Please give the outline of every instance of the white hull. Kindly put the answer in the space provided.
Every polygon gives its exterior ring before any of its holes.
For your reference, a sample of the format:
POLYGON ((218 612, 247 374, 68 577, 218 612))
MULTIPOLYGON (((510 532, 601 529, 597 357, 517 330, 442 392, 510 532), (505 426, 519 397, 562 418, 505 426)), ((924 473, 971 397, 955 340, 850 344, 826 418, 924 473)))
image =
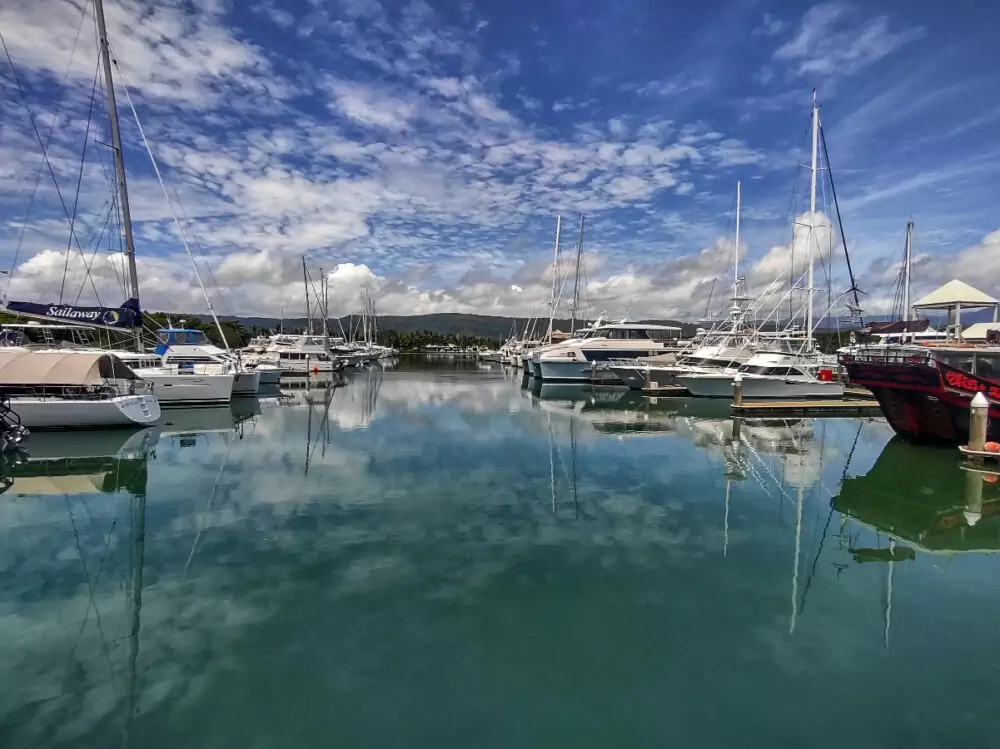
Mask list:
POLYGON ((259 374, 259 384, 264 385, 269 385, 278 384, 282 373, 279 367, 267 364, 258 364, 251 369, 259 374))
MULTIPOLYGON (((744 375, 742 381, 743 398, 747 400, 776 399, 802 399, 839 398, 843 396, 844 389, 842 383, 817 380, 787 380, 781 377, 773 377, 744 375)), ((681 375, 677 378, 695 397, 726 398, 731 399, 733 395, 733 375, 711 375, 707 376, 681 375)))
POLYGON ((259 389, 260 381, 260 374, 255 371, 244 371, 236 374, 234 378, 232 389, 232 395, 235 397, 244 397, 256 395, 259 389))
POLYGON ((163 373, 140 370, 136 373, 152 384, 154 394, 162 406, 190 405, 215 405, 228 403, 231 398, 235 377, 231 374, 214 374, 210 375, 180 374, 176 372, 163 373))
POLYGON ((711 398, 732 398, 733 390, 733 374, 713 374, 709 375, 687 374, 678 374, 673 376, 673 380, 686 388, 692 396, 711 398))
POLYGON ((645 371, 637 367, 632 367, 624 366, 622 367, 611 367, 611 371, 626 385, 631 389, 640 390, 646 388, 645 379, 645 371))
POLYGON ((743 397, 748 400, 765 399, 799 399, 842 398, 844 393, 843 384, 834 381, 808 380, 788 380, 778 377, 761 377, 745 376, 743 380, 743 397))
POLYGON ((38 429, 61 428, 90 428, 136 426, 146 426, 155 423, 160 417, 160 407, 156 397, 148 395, 130 395, 97 400, 26 397, 14 397, 10 399, 10 408, 20 419, 23 426, 38 429))
POLYGON ((541 380, 556 380, 566 382, 591 382, 591 362, 569 360, 567 361, 541 361, 539 364, 541 380))

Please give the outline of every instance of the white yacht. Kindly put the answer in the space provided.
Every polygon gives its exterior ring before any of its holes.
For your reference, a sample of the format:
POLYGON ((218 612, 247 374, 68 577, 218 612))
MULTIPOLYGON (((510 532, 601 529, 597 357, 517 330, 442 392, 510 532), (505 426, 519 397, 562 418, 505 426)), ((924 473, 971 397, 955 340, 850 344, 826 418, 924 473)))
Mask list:
POLYGON ((203 331, 183 328, 165 328, 157 331, 156 336, 157 344, 156 353, 162 357, 163 364, 168 367, 175 365, 178 369, 194 371, 196 366, 205 365, 203 370, 233 375, 232 397, 255 396, 259 389, 261 375, 259 371, 245 367, 239 357, 212 344, 203 331))
POLYGON ((603 324, 587 330, 579 340, 554 347, 541 355, 538 360, 541 379, 570 382, 591 382, 595 377, 597 368, 611 359, 643 357, 664 353, 668 346, 677 343, 681 331, 679 327, 624 321, 603 324))
MULTIPOLYGON (((292 334, 279 334, 271 337, 260 353, 252 353, 244 355, 247 361, 258 366, 267 365, 277 367, 280 372, 292 374, 327 373, 341 369, 343 364, 339 357, 330 353, 327 349, 325 336, 292 334)), ((330 339, 331 345, 343 343, 343 339, 330 339)))
POLYGON ((83 326, 63 324, 51 324, 32 321, 24 324, 5 324, 0 332, 0 347, 37 351, 64 352, 72 351, 97 354, 110 353, 126 363, 138 376, 152 384, 154 394, 162 406, 195 406, 228 404, 231 398, 234 380, 234 373, 219 371, 218 365, 200 365, 184 367, 164 365, 163 358, 154 352, 142 353, 115 349, 109 350, 101 348, 99 332, 83 326))
POLYGON ((0 395, 25 427, 39 429, 93 428, 123 426, 149 426, 160 418, 160 407, 150 384, 139 378, 124 362, 108 353, 64 352, 55 351, 39 352, 11 348, 0 351, 0 395))
POLYGON ((711 372, 678 374, 677 379, 695 397, 732 398, 734 380, 737 372, 741 378, 743 397, 748 400, 790 398, 843 398, 844 388, 837 375, 837 365, 829 362, 828 358, 814 352, 799 352, 792 350, 761 350, 734 371, 730 368, 711 372))
POLYGON ((234 372, 219 371, 217 364, 208 365, 202 364, 186 366, 175 365, 164 366, 162 357, 154 353, 143 353, 114 351, 109 352, 126 363, 141 378, 152 384, 154 394, 163 406, 207 406, 228 404, 232 396, 235 379, 234 372))

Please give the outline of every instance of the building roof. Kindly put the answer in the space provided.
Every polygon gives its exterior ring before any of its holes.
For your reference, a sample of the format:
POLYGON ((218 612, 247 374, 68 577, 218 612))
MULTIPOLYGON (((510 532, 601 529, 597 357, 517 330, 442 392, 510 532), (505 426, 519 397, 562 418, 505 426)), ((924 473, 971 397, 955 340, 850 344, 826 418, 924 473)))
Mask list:
POLYGON ((23 349, 12 349, 6 351, 0 350, 0 385, 33 386, 79 386, 100 385, 108 378, 136 379, 137 375, 125 364, 115 357, 106 353, 62 352, 36 352, 23 349))
POLYGON ((991 329, 1000 330, 1000 322, 985 322, 983 323, 975 323, 962 330, 962 338, 965 340, 985 340, 987 337, 987 331, 991 329))
POLYGON ((913 308, 934 309, 949 309, 960 305, 968 308, 993 306, 1000 303, 1000 301, 977 289, 959 280, 952 280, 913 303, 913 308))

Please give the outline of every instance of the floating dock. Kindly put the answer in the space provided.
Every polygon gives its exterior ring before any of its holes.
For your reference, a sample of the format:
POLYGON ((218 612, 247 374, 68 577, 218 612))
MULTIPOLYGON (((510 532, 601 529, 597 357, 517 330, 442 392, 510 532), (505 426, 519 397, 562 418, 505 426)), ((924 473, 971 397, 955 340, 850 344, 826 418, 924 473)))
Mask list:
POLYGON ((732 404, 733 413, 741 416, 804 417, 812 416, 845 417, 881 415, 881 408, 876 400, 869 398, 844 398, 842 399, 814 400, 776 400, 751 402, 745 401, 738 405, 732 404))
POLYGON ((685 397, 690 396, 689 390, 682 386, 655 386, 642 389, 642 395, 654 397, 685 397))

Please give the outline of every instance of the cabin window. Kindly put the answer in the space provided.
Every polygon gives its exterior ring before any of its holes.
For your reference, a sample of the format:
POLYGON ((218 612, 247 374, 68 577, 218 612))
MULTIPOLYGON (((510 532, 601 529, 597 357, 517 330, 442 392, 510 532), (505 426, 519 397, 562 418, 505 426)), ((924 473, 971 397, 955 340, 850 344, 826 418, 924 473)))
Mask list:
POLYGON ((661 343, 665 343, 675 341, 677 338, 677 331, 665 330, 646 330, 646 336, 652 340, 661 343))
POLYGON ((629 335, 629 339, 634 340, 650 340, 645 330, 632 329, 627 331, 629 335))
POLYGON ((801 370, 794 368, 789 368, 787 373, 788 375, 799 376, 803 376, 804 374, 801 370))
POLYGON ((977 354, 975 357, 975 374, 988 379, 996 380, 1000 380, 1000 358, 994 354, 977 354))

